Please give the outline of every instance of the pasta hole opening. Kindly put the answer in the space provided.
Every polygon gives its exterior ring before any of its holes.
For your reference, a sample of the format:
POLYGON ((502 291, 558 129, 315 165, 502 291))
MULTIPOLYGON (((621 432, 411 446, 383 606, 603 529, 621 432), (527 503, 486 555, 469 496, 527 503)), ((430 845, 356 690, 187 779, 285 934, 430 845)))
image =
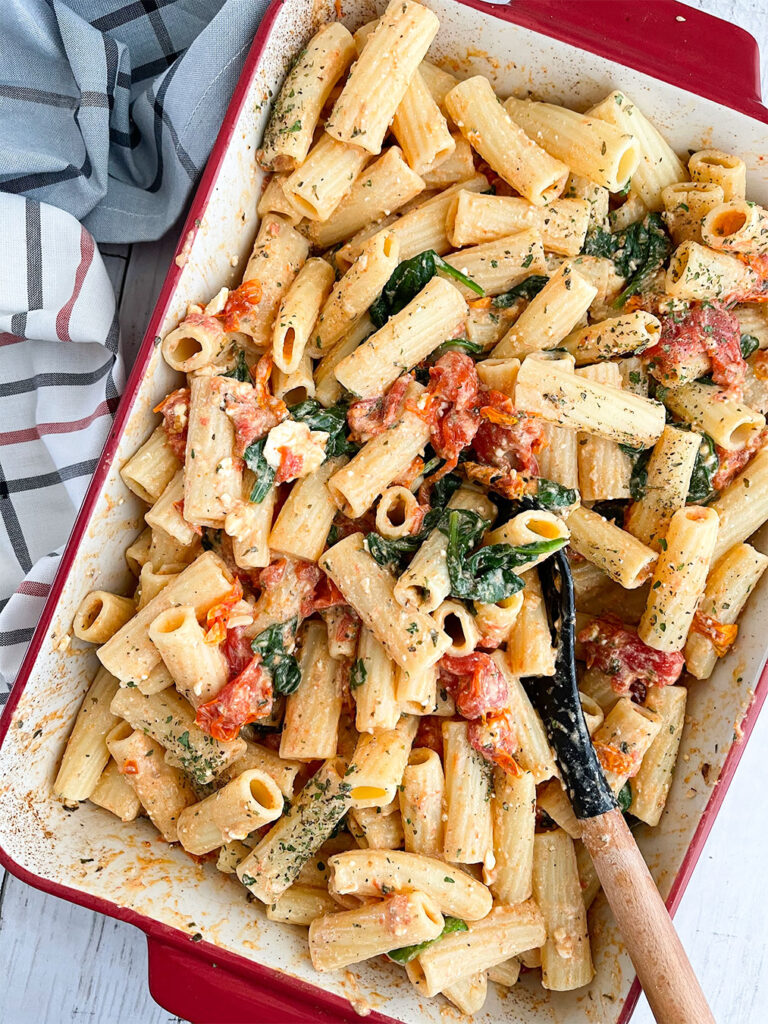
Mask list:
POLYGON ((101 598, 94 596, 82 615, 81 624, 82 629, 88 629, 92 627, 103 611, 104 603, 101 598))
POLYGON ((756 431, 756 425, 748 421, 740 424, 731 432, 729 440, 732 446, 739 449, 745 447, 756 431))
POLYGON ((295 332, 294 328, 290 327, 286 331, 283 340, 283 357, 286 363, 290 363, 293 358, 295 342, 295 332))
POLYGON ((270 810, 278 806, 275 794, 271 788, 261 779, 255 778, 251 780, 249 785, 251 797, 262 806, 270 810))
POLYGON ((713 233, 718 237, 725 238, 732 236, 736 234, 743 229, 747 221, 747 216, 743 210, 735 209, 731 209, 723 212, 713 219, 712 226, 713 233))
POLYGON ((173 349, 172 355, 175 360, 180 363, 184 363, 194 358, 203 352, 203 345, 196 338, 189 336, 185 336, 178 339, 173 349))
POLYGON ((692 506, 684 509, 685 518, 690 522, 697 523, 709 518, 709 513, 713 510, 700 506, 692 506))
POLYGON ((383 245, 383 253, 385 257, 390 258, 393 253, 395 242, 394 237, 390 235, 385 238, 383 245))
POLYGON ((561 530, 557 524, 549 520, 539 519, 529 520, 528 525, 529 530, 541 537, 545 539, 552 540, 560 538, 562 534, 561 530))
POLYGON ((661 326, 659 322, 654 323, 652 322, 645 325, 645 331, 646 335, 652 343, 660 334, 661 326))
POLYGON ((305 216, 311 219, 320 219, 317 208, 310 202, 296 193, 292 192, 288 196, 289 202, 301 212, 305 216))
POLYGON ((290 406, 304 402, 310 397, 307 387, 302 385, 292 388, 281 396, 286 405, 290 407, 290 406))
POLYGON ((451 639, 454 647, 461 648, 468 646, 468 641, 463 627, 463 623, 458 614, 451 612, 444 619, 442 625, 442 629, 451 639))
POLYGON ((182 628, 186 619, 186 612, 180 609, 175 609, 167 612, 153 624, 154 631, 163 634, 170 634, 182 628))
POLYGON ((407 516, 406 503, 402 495, 397 495, 386 510, 386 518, 393 527, 401 526, 405 524, 407 516))
POLYGON ((622 154, 617 167, 616 175, 617 181, 620 185, 625 186, 630 176, 639 162, 639 155, 635 146, 629 145, 622 154))
POLYGON ((736 159, 726 154, 716 154, 712 153, 700 158, 701 165, 708 167, 715 167, 727 169, 733 169, 738 165, 736 159))
POLYGON ((377 800, 382 799, 386 800, 387 792, 383 787, 367 786, 364 785, 351 788, 350 795, 353 800, 360 801, 377 800))
POLYGON ((414 748, 409 756, 408 762, 409 766, 421 766, 427 764, 437 756, 430 748, 414 748))
POLYGON ((425 900, 422 905, 425 915, 429 921, 436 925, 440 925, 443 920, 442 915, 437 905, 430 901, 425 900))

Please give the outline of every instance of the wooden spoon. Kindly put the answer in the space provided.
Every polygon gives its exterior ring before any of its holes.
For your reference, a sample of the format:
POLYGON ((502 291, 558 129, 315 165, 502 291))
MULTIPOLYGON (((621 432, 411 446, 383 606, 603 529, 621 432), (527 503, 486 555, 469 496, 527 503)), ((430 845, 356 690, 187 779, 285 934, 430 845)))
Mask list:
POLYGON ((556 676, 525 679, 526 690, 541 715, 561 771, 567 793, 582 829, 581 837, 589 852, 657 1024, 716 1024, 655 883, 605 779, 586 726, 578 692, 574 652, 575 614, 573 583, 567 557, 562 549, 539 566, 542 589, 557 647, 556 676))

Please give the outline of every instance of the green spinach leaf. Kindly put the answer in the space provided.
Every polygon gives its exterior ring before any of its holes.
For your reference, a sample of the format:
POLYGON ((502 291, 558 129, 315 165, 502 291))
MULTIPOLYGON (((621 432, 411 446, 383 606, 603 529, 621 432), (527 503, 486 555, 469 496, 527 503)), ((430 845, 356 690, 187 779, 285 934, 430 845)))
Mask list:
POLYGON ((244 349, 238 349, 237 359, 233 368, 222 374, 222 376, 236 379, 238 381, 251 383, 251 375, 246 361, 244 349))
POLYGON ((628 811, 632 801, 632 793, 629 781, 627 781, 617 795, 617 803, 622 813, 628 811))
POLYGON ((760 348, 759 340, 752 335, 748 334, 741 334, 740 343, 741 354, 744 359, 746 359, 760 348))
POLYGON ((289 413, 293 419, 306 423, 312 431, 325 431, 330 435, 326 447, 326 457, 330 458, 358 451, 357 447, 347 439, 346 429, 347 404, 342 402, 328 408, 323 407, 320 403, 313 399, 308 399, 303 402, 289 408, 289 413))
POLYGON ((520 298, 532 299, 541 291, 548 281, 548 277, 543 275, 532 275, 521 282, 508 291, 494 297, 491 302, 492 308, 508 308, 515 304, 520 298))
POLYGON ((402 569, 408 556, 414 554, 429 535, 444 519, 445 507, 453 494, 461 484, 460 478, 453 474, 447 474, 434 484, 430 497, 431 507, 425 516, 419 533, 395 539, 384 538, 380 534, 372 532, 367 535, 366 542, 370 555, 381 565, 394 567, 397 571, 402 569))
POLYGON ((425 950, 446 936, 453 933, 468 931, 468 926, 463 920, 446 915, 444 919, 444 927, 441 933, 437 938, 417 944, 394 949, 387 954, 388 958, 399 964, 404 965, 413 960, 425 950))
POLYGON ((362 659, 358 658, 354 663, 351 670, 349 685, 352 690, 357 689, 365 683, 367 678, 367 670, 362 659))
POLYGON ((633 500, 638 501, 644 496, 646 491, 648 474, 647 469, 649 459, 653 450, 652 448, 637 450, 624 445, 619 445, 633 460, 633 466, 629 486, 631 496, 633 500))
POLYGON ((484 350, 482 345, 463 338, 455 338, 442 343, 438 348, 433 351, 429 357, 430 363, 435 361, 447 352, 452 351, 460 351, 470 355, 478 355, 482 354, 484 350))
POLYGON ((651 213, 644 220, 633 223, 623 230, 612 234, 599 228, 588 232, 582 253, 611 259, 620 275, 628 279, 626 286, 614 302, 615 307, 622 307, 630 296, 643 290, 652 276, 663 264, 671 252, 672 244, 665 230, 660 213, 651 213))
POLYGON ((468 277, 445 262, 434 250, 429 249, 399 264, 385 285, 381 294, 370 307, 369 314, 374 325, 378 328, 382 327, 390 317, 401 311, 425 286, 439 270, 460 281, 479 295, 484 295, 483 289, 468 277))
POLYGON ((691 476, 687 498, 687 502, 706 502, 714 493, 713 480, 719 468, 720 460, 716 450, 715 441, 707 434, 701 433, 702 439, 691 476))
POLYGON ((285 622, 272 625, 257 635, 251 642, 252 651, 261 656, 263 665, 271 673, 274 692, 278 694, 291 694, 298 688, 301 678, 297 661, 291 650, 294 644, 298 622, 297 616, 285 622))
POLYGON ((449 511, 439 528, 448 538, 446 559, 451 585, 451 596, 492 604, 498 602, 523 589, 524 581, 514 571, 540 555, 554 552, 565 545, 566 540, 558 538, 517 546, 502 543, 483 547, 471 554, 489 524, 478 514, 468 510, 455 509, 449 511))
POLYGON ((250 501, 254 503, 261 503, 269 492, 275 480, 276 470, 268 464, 264 455, 264 449, 267 438, 263 438, 248 446, 244 453, 244 458, 247 468, 253 472, 256 478, 250 494, 250 501))
POLYGON ((539 503, 546 508, 555 508, 575 505, 579 499, 578 491, 567 488, 556 482, 541 477, 538 481, 536 496, 539 503))

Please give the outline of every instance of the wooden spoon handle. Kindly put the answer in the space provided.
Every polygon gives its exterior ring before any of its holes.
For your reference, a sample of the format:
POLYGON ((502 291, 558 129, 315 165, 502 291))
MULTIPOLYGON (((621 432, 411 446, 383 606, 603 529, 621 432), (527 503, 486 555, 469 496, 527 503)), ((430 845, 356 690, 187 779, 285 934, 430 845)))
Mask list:
POLYGON ((656 886, 620 810, 614 810, 582 821, 582 839, 590 853, 597 873, 654 1016, 658 1024, 715 1024, 713 1016, 656 886))

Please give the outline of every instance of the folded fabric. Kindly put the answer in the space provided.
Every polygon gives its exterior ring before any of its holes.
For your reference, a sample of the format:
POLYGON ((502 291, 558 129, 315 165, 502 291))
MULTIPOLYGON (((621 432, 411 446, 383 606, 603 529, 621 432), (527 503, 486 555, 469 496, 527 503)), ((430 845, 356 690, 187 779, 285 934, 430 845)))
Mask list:
POLYGON ((4 0, 0 14, 0 117, 4 128, 0 143, 0 567, 0 705, 4 703, 38 619, 61 552, 92 475, 119 400, 124 380, 114 295, 96 242, 138 242, 159 238, 178 219, 208 155, 267 0, 4 0))

